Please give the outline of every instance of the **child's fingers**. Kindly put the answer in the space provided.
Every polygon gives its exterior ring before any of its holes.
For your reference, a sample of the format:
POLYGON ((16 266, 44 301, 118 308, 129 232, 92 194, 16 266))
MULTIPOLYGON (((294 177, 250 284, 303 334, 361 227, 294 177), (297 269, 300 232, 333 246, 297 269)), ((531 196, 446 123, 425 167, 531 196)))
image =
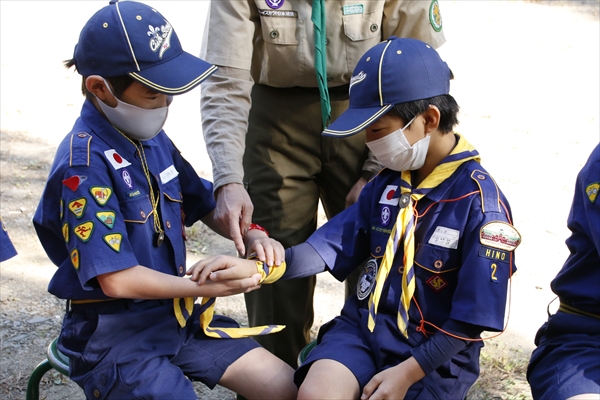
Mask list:
POLYGON ((197 274, 197 283, 200 285, 206 282, 206 281, 213 272, 230 267, 230 262, 229 257, 225 256, 218 256, 203 260, 204 262, 199 263, 198 267, 193 271, 192 278, 193 279, 195 274, 197 274))

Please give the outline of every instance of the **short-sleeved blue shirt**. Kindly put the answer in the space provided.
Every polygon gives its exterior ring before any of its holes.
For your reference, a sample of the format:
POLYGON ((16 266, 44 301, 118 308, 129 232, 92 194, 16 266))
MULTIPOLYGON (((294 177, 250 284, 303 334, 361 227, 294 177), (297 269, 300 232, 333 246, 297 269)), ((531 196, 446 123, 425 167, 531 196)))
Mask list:
MULTIPOLYGON (((521 239, 512 225, 512 217, 508 202, 489 174, 478 162, 472 160, 464 163, 448 178, 417 202, 416 209, 419 215, 415 232, 415 250, 414 263, 416 278, 416 288, 409 312, 410 318, 409 336, 412 347, 426 338, 422 335, 414 336, 415 328, 423 320, 440 327, 449 319, 475 325, 491 331, 503 331, 509 277, 514 271, 514 249, 521 239)), ((332 219, 307 239, 325 261, 332 274, 341 281, 362 261, 369 258, 380 265, 390 233, 400 209, 397 199, 400 193, 401 173, 385 169, 365 186, 357 203, 332 219)), ((399 336, 396 331, 390 335, 389 329, 397 330, 396 322, 401 292, 403 249, 400 245, 383 289, 374 333, 367 335, 381 345, 399 336)), ((368 294, 360 303, 359 313, 362 326, 366 329, 368 318, 368 294)), ((430 325, 424 325, 429 332, 436 332, 430 325)))
POLYGON ((62 299, 106 299, 96 279, 98 275, 114 272, 140 265, 172 275, 184 276, 186 268, 185 226, 190 226, 213 210, 215 206, 212 184, 200 178, 162 130, 154 139, 137 143, 138 149, 143 142, 143 154, 98 112, 90 101, 86 101, 72 130, 60 144, 41 199, 33 220, 39 238, 50 259, 59 267, 49 285, 49 292, 62 299), (162 230, 165 234, 164 242, 157 247, 149 184, 153 185, 162 230), (141 160, 145 156, 149 173, 143 171, 141 160))

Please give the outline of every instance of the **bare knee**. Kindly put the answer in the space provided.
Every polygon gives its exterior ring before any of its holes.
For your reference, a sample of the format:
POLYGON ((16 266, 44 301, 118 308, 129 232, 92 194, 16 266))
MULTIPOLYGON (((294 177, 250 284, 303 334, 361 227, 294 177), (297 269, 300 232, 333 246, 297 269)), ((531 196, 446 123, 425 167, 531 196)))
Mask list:
POLYGON ((228 367, 223 376, 219 382, 220 385, 232 390, 248 399, 296 399, 297 393, 297 389, 293 381, 294 370, 287 364, 263 348, 256 348, 245 354, 228 367))
POLYGON ((357 399, 359 396, 359 384, 354 375, 348 368, 339 362, 327 359, 317 361, 312 364, 298 392, 298 400, 345 399, 357 399))

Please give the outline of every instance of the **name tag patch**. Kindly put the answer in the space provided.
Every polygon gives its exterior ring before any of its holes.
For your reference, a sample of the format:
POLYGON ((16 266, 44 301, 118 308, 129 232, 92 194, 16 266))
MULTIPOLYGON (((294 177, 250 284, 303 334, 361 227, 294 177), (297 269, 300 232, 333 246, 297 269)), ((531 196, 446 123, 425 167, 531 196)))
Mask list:
POLYGON ((170 181, 177 177, 179 173, 178 172, 175 168, 174 165, 172 165, 160 173, 161 183, 165 184, 170 181))
POLYGON ((493 260, 498 261, 509 262, 509 258, 510 256, 508 252, 483 246, 480 246, 479 255, 479 256, 493 260))
POLYGON ((347 5, 343 6, 343 15, 347 15, 362 14, 364 13, 364 8, 363 4, 355 4, 353 5, 347 5))
POLYGON ((265 17, 273 17, 294 18, 298 18, 298 14, 296 11, 290 10, 279 10, 259 9, 259 15, 265 17))
POLYGON ((457 249, 460 232, 457 230, 445 227, 438 226, 428 242, 430 244, 446 248, 453 249, 457 249))

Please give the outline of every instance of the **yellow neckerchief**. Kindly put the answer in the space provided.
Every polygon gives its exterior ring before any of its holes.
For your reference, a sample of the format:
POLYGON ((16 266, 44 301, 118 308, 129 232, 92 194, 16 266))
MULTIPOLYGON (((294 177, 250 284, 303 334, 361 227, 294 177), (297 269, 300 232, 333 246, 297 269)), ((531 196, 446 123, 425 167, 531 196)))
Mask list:
MULTIPOLYGON (((207 336, 215 338, 240 338, 259 335, 264 335, 278 332, 286 327, 283 325, 268 325, 245 328, 235 328, 211 327, 210 324, 214 315, 214 305, 217 298, 204 297, 201 302, 200 325, 207 336)), ((259 261, 256 261, 257 270, 262 276, 259 284, 269 284, 278 280, 284 273, 286 269, 285 261, 279 266, 268 267, 259 261)), ((174 303, 175 315, 181 327, 186 326, 186 321, 193 311, 193 306, 194 300, 191 296, 186 298, 175 298, 174 303), (185 304, 184 308, 180 307, 182 299, 185 304), (184 309, 186 314, 184 316, 184 309)))

